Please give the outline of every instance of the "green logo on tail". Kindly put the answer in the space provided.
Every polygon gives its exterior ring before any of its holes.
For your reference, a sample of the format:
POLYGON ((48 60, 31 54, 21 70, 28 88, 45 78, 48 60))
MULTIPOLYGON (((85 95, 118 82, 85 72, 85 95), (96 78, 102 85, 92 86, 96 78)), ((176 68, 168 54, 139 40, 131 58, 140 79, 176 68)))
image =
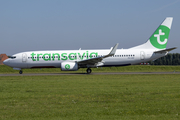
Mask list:
POLYGON ((161 25, 154 33, 150 38, 150 41, 153 46, 159 49, 163 49, 166 48, 167 43, 170 30, 168 27, 161 25))

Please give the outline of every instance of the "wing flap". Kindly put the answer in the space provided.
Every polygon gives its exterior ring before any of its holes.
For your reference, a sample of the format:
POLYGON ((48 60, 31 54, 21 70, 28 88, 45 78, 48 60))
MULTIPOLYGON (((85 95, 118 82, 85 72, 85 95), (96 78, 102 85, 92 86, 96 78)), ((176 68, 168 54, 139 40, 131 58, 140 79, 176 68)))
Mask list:
POLYGON ((78 64, 84 64, 93 65, 98 62, 102 61, 102 57, 96 57, 98 58, 93 58, 85 60, 79 61, 78 60, 78 64))

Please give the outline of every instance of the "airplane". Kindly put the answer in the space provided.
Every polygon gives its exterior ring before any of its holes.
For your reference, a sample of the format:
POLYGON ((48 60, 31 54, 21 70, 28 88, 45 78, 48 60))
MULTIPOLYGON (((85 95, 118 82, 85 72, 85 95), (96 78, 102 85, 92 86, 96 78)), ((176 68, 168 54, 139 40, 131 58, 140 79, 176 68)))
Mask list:
POLYGON ((2 62, 6 65, 11 67, 15 70, 19 70, 19 74, 23 73, 22 69, 35 68, 61 68, 62 71, 76 71, 81 68, 87 68, 86 72, 89 74, 92 72, 91 68, 104 67, 122 66, 133 65, 139 64, 139 63, 151 61, 164 56, 170 51, 174 49, 176 49, 176 47, 166 49, 166 47, 173 19, 172 17, 167 17, 160 25, 147 41, 143 44, 127 49, 117 49, 118 47, 118 42, 113 48, 109 49, 105 49, 83 50, 69 50, 39 51, 35 51, 23 52, 12 55, 12 56, 4 61, 2 62))

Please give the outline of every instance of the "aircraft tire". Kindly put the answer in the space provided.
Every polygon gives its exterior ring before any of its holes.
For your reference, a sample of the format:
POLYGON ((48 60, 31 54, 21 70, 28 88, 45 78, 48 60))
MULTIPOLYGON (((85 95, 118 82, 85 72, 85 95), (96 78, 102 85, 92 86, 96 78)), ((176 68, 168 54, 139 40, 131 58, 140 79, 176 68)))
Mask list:
POLYGON ((22 74, 24 72, 21 70, 20 69, 19 74, 22 74))
POLYGON ((93 71, 89 68, 86 70, 87 74, 89 74, 93 71))

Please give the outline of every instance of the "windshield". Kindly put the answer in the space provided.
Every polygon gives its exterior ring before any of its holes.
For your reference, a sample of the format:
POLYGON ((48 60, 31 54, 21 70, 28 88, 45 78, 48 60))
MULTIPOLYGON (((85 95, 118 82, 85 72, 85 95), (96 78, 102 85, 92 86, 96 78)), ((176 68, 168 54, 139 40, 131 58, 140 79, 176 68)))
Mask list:
POLYGON ((16 58, 16 56, 12 56, 9 58, 14 59, 16 58))

